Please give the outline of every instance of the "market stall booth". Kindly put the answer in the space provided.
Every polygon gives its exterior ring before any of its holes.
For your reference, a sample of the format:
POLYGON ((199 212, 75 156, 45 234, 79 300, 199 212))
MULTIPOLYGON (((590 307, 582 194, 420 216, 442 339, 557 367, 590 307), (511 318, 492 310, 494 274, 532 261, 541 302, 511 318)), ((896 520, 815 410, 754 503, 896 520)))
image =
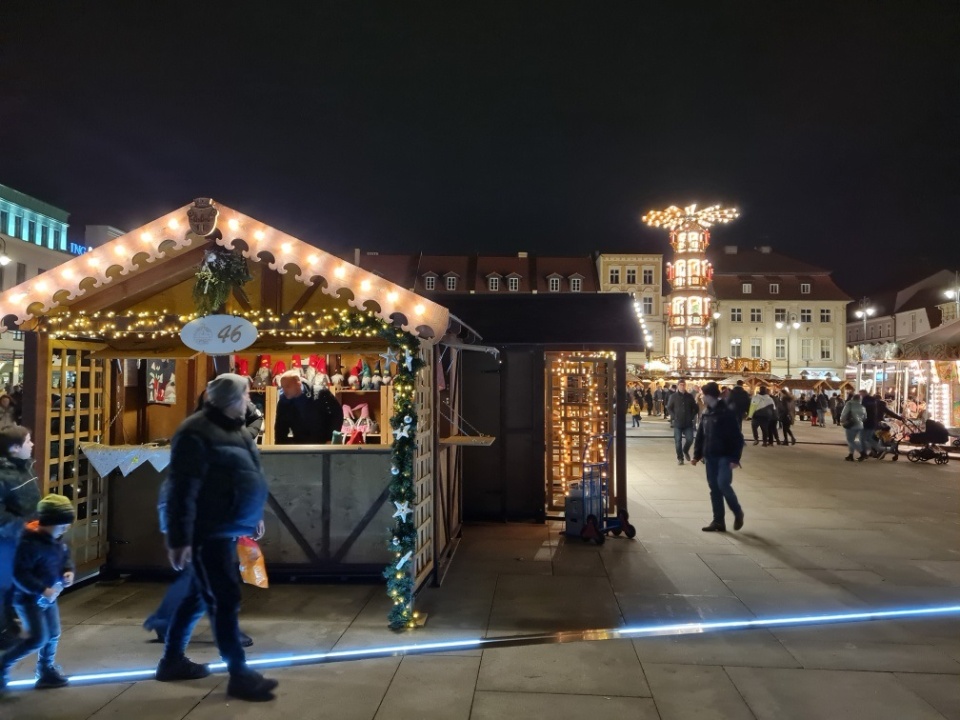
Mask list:
POLYGON ((609 489, 613 508, 626 505, 626 352, 643 351, 643 338, 629 295, 616 293, 592 294, 557 294, 526 295, 490 294, 451 297, 448 303, 451 313, 469 323, 470 330, 483 338, 482 344, 499 350, 499 354, 471 352, 463 358, 462 415, 481 432, 498 438, 493 448, 464 448, 464 517, 476 520, 538 520, 563 516, 570 487, 583 476, 584 462, 610 464, 609 489), (609 454, 605 445, 591 440, 602 433, 613 436, 609 454))
MULTIPOLYGON (((24 331, 26 360, 24 422, 33 430, 41 489, 71 497, 79 518, 68 536, 81 576, 106 568, 115 572, 163 568, 165 559, 155 511, 158 486, 170 457, 166 441, 195 407, 208 379, 228 369, 251 377, 252 397, 265 415, 260 454, 271 487, 263 552, 273 571, 303 575, 383 574, 396 607, 390 624, 409 622, 414 590, 431 578, 457 532, 459 514, 446 512, 441 525, 434 512, 434 497, 458 497, 458 462, 437 470, 436 438, 451 431, 437 420, 436 343, 448 329, 447 309, 230 208, 200 199, 0 294, 2 328, 24 331), (298 375, 300 391, 312 402, 334 398, 342 413, 331 438, 303 443, 276 420, 282 396, 296 391, 281 389, 280 375, 298 375)), ((447 374, 457 383, 457 369, 447 357, 447 374)))

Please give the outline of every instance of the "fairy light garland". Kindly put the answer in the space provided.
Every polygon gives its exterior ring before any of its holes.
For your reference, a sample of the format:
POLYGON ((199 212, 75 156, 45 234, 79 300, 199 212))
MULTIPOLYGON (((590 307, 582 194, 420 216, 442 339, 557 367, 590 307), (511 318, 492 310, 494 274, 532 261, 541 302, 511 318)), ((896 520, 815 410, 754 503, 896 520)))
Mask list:
POLYGON ((417 537, 414 506, 416 501, 414 466, 418 420, 415 396, 416 373, 426 365, 419 357, 420 342, 414 335, 381 320, 370 313, 347 313, 338 323, 334 332, 342 336, 374 336, 387 342, 391 350, 398 352, 397 371, 391 384, 394 392, 394 412, 390 419, 390 425, 395 439, 392 446, 389 502, 397 509, 393 516, 396 520, 387 546, 393 560, 383 571, 387 594, 393 604, 388 616, 389 625, 393 630, 414 626, 418 614, 413 610, 416 570, 413 558, 416 554, 417 537))

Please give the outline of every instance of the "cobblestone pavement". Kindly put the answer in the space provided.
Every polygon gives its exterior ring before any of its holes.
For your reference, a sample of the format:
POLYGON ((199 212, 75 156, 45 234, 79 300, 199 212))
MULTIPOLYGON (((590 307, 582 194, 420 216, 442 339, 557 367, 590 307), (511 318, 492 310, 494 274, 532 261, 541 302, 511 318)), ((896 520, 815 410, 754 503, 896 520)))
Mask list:
MULTIPOLYGON (((445 584, 422 592, 418 607, 430 614, 427 627, 397 635, 384 627, 387 604, 381 587, 358 585, 277 585, 265 591, 246 589, 241 625, 257 640, 251 655, 346 648, 644 624, 955 604, 960 600, 960 475, 957 460, 945 466, 888 461, 844 462, 841 429, 797 426, 797 446, 766 448, 749 444, 734 483, 747 515, 744 530, 713 535, 699 530, 711 517, 702 467, 677 466, 666 422, 646 417, 640 429, 628 431, 629 497, 637 539, 610 538, 602 547, 561 538, 558 524, 468 526, 445 584)), ((252 706, 227 699, 224 674, 189 683, 132 682, 10 693, 0 701, 0 718, 88 719, 321 718, 575 718, 607 716, 639 718, 756 718, 764 720, 831 718, 960 718, 960 618, 919 619, 753 630, 477 650, 304 666, 269 671, 282 682, 275 702, 252 706)), ((62 599, 64 630, 59 659, 67 672, 151 667, 161 652, 139 625, 164 592, 160 584, 130 582, 81 588, 62 599)), ((205 627, 190 649, 195 660, 210 661, 217 657, 205 627)), ((14 670, 14 679, 30 675, 27 661, 14 670)))

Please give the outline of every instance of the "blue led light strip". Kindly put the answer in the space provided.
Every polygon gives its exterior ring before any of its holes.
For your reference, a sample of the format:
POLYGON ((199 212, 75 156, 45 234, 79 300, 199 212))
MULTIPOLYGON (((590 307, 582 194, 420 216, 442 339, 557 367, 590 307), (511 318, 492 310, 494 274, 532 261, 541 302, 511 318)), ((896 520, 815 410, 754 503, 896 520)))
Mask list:
MULTIPOLYGON (((637 626, 631 627, 510 636, 400 645, 254 658, 248 660, 248 665, 256 667, 274 667, 356 660, 481 648, 486 649, 516 646, 632 638, 645 636, 699 634, 710 632, 778 626, 812 625, 821 624, 960 614, 960 605, 934 607, 854 612, 727 621, 637 626)), ((153 678, 155 669, 82 674, 69 676, 72 684, 133 681, 153 678)), ((8 683, 8 688, 33 687, 34 680, 16 680, 8 683)), ((209 663, 208 668, 214 672, 226 670, 225 662, 209 663)))

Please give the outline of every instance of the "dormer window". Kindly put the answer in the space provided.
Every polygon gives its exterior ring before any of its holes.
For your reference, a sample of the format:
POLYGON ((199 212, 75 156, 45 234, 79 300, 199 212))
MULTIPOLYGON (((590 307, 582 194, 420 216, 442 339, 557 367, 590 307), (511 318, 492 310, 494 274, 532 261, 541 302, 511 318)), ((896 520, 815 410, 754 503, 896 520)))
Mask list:
POLYGON ((556 277, 551 277, 549 280, 549 292, 560 292, 560 278, 556 277))
POLYGON ((424 286, 426 290, 431 291, 435 289, 437 277, 434 275, 427 275, 424 279, 424 286))
POLYGON ((499 291, 500 283, 500 277, 489 277, 488 280, 488 291, 495 292, 499 291))
POLYGON ((581 292, 582 288, 582 279, 578 277, 570 278, 570 292, 581 292))
POLYGON ((508 278, 508 291, 515 292, 519 291, 520 283, 520 278, 515 276, 508 278))
POLYGON ((457 280, 456 276, 449 276, 445 278, 445 284, 446 290, 451 291, 455 291, 457 286, 457 280))
POLYGON ((771 283, 769 286, 769 290, 770 294, 779 294, 779 287, 780 287, 778 283, 771 283))
POLYGON ((800 290, 801 294, 811 294, 811 283, 800 283, 800 290))
POLYGON ((752 283, 743 283, 742 286, 742 293, 745 294, 751 294, 752 292, 752 283))

